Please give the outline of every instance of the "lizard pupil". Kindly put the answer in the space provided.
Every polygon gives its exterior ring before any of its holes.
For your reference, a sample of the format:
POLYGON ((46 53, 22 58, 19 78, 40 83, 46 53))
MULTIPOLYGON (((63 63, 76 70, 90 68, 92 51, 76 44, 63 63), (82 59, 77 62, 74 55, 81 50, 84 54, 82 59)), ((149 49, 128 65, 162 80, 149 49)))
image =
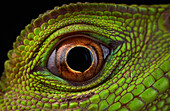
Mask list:
POLYGON ((66 60, 69 67, 74 70, 79 71, 83 73, 85 71, 91 66, 93 59, 93 58, 92 54, 90 50, 84 47, 75 47, 73 48, 69 51, 67 55, 67 59, 66 60))

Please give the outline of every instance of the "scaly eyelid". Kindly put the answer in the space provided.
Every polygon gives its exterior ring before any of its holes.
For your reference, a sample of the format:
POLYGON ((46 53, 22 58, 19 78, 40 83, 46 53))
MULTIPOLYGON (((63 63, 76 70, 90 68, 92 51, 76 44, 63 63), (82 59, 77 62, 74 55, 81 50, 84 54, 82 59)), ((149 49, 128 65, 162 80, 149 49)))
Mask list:
MULTIPOLYGON (((41 67, 39 71, 42 72, 46 70, 47 73, 49 71, 45 68, 47 64, 48 59, 50 55, 55 48, 57 44, 62 38, 63 37, 70 34, 79 33, 92 35, 92 39, 94 39, 107 46, 113 51, 124 42, 122 41, 115 41, 109 38, 109 35, 104 33, 98 32, 98 30, 100 30, 104 32, 104 29, 102 29, 99 27, 94 26, 90 26, 86 24, 76 24, 72 26, 67 26, 58 30, 52 34, 48 37, 44 41, 41 46, 38 53, 41 56, 38 58, 41 58, 39 62, 35 67, 35 72, 39 70, 36 70, 36 67, 41 67), (83 28, 80 28, 81 27, 83 28), (94 30, 95 29, 97 30, 94 30)), ((93 79, 95 82, 91 83, 87 83, 85 84, 83 83, 81 84, 85 86, 81 86, 78 84, 71 83, 71 84, 61 78, 60 77, 61 81, 65 81, 67 83, 64 85, 69 86, 71 86, 74 88, 69 89, 71 90, 75 90, 74 87, 74 85, 78 85, 79 86, 75 86, 77 90, 78 91, 83 89, 84 87, 85 89, 96 86, 97 84, 102 82, 103 80, 105 78, 109 76, 111 74, 104 75, 106 74, 102 75, 101 74, 100 72, 100 76, 98 76, 95 80, 93 79), (101 79, 102 77, 103 79, 101 79), (69 84, 71 85, 68 85, 69 84)), ((50 79, 51 77, 50 75, 54 75, 53 74, 49 72, 49 76, 44 76, 44 78, 48 78, 46 79, 50 81, 49 82, 55 82, 55 84, 57 84, 59 82, 57 78, 56 81, 54 81, 55 79, 56 78, 50 79)), ((110 53, 111 55, 115 54, 115 51, 114 53, 110 53)), ((45 73, 41 73, 43 74, 45 73)), ((44 75, 40 75, 42 76, 44 75)), ((55 85, 54 87, 56 87, 55 85)), ((109 62, 110 64, 110 61, 109 62)))

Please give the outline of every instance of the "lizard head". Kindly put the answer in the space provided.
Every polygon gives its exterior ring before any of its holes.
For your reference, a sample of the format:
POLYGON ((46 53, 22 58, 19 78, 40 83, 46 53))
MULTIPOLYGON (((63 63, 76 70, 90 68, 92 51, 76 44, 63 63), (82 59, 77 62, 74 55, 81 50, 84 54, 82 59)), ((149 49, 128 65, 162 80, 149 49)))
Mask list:
POLYGON ((10 59, 5 62, 5 68, 0 83, 0 110, 76 110, 129 110, 135 111, 137 110, 158 109, 168 110, 169 104, 169 88, 170 66, 170 30, 170 20, 169 5, 153 5, 149 6, 143 5, 108 4, 102 3, 78 3, 74 4, 64 5, 60 7, 56 7, 52 10, 40 15, 37 19, 35 19, 22 30, 13 45, 13 49, 8 52, 8 58, 10 59), (83 58, 84 66, 80 62, 81 59, 79 57, 83 58), (77 56, 78 52, 82 56, 77 56))

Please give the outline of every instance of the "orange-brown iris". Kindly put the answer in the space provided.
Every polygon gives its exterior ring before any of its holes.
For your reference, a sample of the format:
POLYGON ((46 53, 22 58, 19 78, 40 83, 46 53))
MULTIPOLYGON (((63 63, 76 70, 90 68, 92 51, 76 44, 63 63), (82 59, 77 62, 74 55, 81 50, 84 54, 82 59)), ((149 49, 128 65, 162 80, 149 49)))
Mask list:
POLYGON ((100 70, 102 67, 104 60, 103 48, 100 43, 96 41, 91 39, 88 35, 82 34, 76 34, 78 35, 73 35, 65 38, 65 39, 59 41, 59 43, 54 50, 49 58, 48 64, 47 68, 53 73, 60 77, 70 81, 79 82, 81 82, 89 80, 98 74, 100 70))

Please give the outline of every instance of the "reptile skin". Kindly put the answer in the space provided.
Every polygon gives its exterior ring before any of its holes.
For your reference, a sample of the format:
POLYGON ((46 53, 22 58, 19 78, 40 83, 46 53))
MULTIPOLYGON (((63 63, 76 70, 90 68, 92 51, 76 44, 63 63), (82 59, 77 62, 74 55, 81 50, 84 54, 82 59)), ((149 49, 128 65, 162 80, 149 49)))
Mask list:
POLYGON ((5 68, 0 81, 0 110, 4 111, 9 110, 17 110, 15 111, 28 110, 43 111, 47 110, 82 111, 86 110, 91 111, 101 111, 105 110, 112 111, 116 110, 123 111, 136 111, 140 110, 161 111, 166 111, 170 110, 170 30, 170 5, 152 5, 148 6, 144 5, 139 6, 137 5, 113 4, 101 3, 78 3, 74 4, 64 5, 60 7, 56 7, 52 10, 47 11, 46 13, 42 14, 25 27, 17 38, 13 45, 13 49, 8 52, 8 59, 4 65, 5 68), (112 40, 120 44, 120 47, 112 51, 98 76, 91 82, 84 85, 70 85, 68 81, 57 76, 51 73, 46 67, 49 55, 60 37, 61 38, 72 33, 90 33, 92 37, 96 37, 103 41, 106 39, 112 40))

